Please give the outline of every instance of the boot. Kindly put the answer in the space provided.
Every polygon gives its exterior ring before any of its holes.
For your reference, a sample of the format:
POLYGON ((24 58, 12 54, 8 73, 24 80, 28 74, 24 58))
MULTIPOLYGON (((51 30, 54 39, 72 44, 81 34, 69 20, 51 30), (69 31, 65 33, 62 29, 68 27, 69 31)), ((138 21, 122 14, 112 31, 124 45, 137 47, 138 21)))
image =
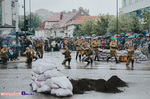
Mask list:
POLYGON ((134 60, 132 60, 132 69, 131 67, 132 71, 134 66, 133 63, 134 65, 134 60))
POLYGON ((70 61, 68 61, 68 66, 70 66, 70 61))
POLYGON ((81 61, 81 55, 79 55, 79 61, 81 61))
POLYGON ((110 57, 108 57, 107 60, 108 63, 110 58, 110 57))
POLYGON ((97 61, 99 61, 99 57, 97 55, 97 61))
POLYGON ((120 62, 116 59, 118 58, 115 58, 116 62, 116 64, 120 62))
POLYGON ((76 55, 76 61, 77 59, 78 55, 77 57, 76 55))
POLYGON ((94 61, 96 61, 96 57, 95 55, 94 61))
POLYGON ((91 67, 93 63, 93 62, 92 58, 91 61, 91 67))
POLYGON ((90 61, 86 61, 88 62, 87 65, 87 67, 90 63, 90 61))

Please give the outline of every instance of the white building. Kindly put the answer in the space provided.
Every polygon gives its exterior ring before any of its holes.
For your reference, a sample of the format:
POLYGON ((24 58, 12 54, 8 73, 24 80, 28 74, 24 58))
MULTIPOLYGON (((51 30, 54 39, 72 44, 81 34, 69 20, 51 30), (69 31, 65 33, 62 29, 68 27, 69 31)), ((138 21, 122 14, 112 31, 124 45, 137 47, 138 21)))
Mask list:
POLYGON ((142 9, 146 8, 146 9, 150 10, 150 0, 122 0, 122 8, 120 8, 120 12, 121 11, 125 13, 136 12, 139 16, 141 12, 138 10, 142 9))
POLYGON ((13 4, 12 0, 0 0, 0 36, 2 34, 6 34, 10 33, 13 28, 16 28, 12 26, 12 15, 13 11, 12 13, 13 4))

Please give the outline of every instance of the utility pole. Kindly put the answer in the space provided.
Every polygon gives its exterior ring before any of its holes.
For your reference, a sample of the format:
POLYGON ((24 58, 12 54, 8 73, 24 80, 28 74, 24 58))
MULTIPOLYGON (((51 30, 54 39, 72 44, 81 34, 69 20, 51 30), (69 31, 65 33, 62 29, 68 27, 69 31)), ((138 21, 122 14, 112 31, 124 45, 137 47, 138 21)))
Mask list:
POLYGON ((30 33, 31 31, 31 0, 29 1, 30 9, 30 33))
MULTIPOLYGON (((117 30, 117 38, 118 36, 118 0, 116 0, 116 4, 117 14, 116 12, 117 22, 116 26, 117 30)), ((117 46, 118 44, 118 39, 117 41, 117 46)))
POLYGON ((25 40, 26 38, 26 12, 25 11, 26 11, 25 7, 26 9, 25 4, 25 0, 24 1, 24 26, 25 36, 25 40))

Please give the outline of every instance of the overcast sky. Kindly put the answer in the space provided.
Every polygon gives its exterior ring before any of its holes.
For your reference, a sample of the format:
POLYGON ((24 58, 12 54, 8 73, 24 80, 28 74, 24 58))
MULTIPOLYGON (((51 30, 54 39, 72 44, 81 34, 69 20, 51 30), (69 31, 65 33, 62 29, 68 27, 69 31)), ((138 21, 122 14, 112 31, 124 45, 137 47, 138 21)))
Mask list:
MULTIPOLYGON (((115 15, 116 13, 116 0, 31 0, 31 4, 32 4, 31 6, 32 12, 34 12, 38 9, 42 8, 46 9, 50 11, 56 12, 60 12, 64 10, 69 11, 69 10, 72 11, 72 9, 78 9, 79 7, 83 7, 85 9, 89 9, 90 13, 90 15, 99 15, 101 12, 101 14, 105 14, 110 13, 108 14, 115 15)), ((26 11, 29 12, 29 2, 30 0, 25 0, 26 2, 26 11)), ((23 14, 24 12, 23 8, 19 7, 19 11, 20 13, 18 14, 23 14)), ((23 5, 24 0, 19 0, 19 5, 23 5)), ((119 2, 119 9, 121 6, 121 1, 123 0, 118 0, 119 2)))

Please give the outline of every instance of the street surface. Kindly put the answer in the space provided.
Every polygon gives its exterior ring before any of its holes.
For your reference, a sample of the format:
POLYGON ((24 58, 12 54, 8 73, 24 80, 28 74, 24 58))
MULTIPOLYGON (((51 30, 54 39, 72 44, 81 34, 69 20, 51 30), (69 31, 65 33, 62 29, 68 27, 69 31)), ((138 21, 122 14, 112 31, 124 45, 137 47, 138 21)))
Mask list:
MULTIPOLYGON (((91 91, 84 94, 76 94, 71 97, 66 97, 60 99, 62 99, 149 99, 150 95, 150 62, 148 61, 143 62, 139 63, 135 63, 134 68, 134 70, 126 70, 126 68, 125 63, 121 63, 116 65, 115 62, 111 62, 111 60, 109 63, 105 62, 94 62, 92 68, 91 66, 85 67, 83 67, 87 64, 75 60, 75 52, 72 52, 71 57, 72 55, 71 67, 69 68, 66 66, 61 65, 62 62, 64 58, 64 56, 59 52, 55 52, 45 53, 44 56, 50 60, 51 60, 56 63, 56 65, 60 71, 71 78, 76 79, 84 78, 97 79, 103 79, 108 80, 111 76, 116 75, 124 81, 128 83, 129 87, 124 87, 120 89, 124 91, 121 93, 114 94, 108 93, 103 93, 91 91)), ((13 93, 21 92, 24 91, 29 93, 33 93, 36 95, 30 96, 1 96, 0 94, 0 99, 59 99, 58 97, 52 96, 49 94, 45 94, 34 92, 33 92, 31 87, 29 86, 30 80, 31 82, 30 77, 31 69, 27 67, 25 63, 17 63, 13 62, 15 63, 8 63, 8 65, 6 66, 2 66, 4 65, 0 64, 0 92, 13 93)))

